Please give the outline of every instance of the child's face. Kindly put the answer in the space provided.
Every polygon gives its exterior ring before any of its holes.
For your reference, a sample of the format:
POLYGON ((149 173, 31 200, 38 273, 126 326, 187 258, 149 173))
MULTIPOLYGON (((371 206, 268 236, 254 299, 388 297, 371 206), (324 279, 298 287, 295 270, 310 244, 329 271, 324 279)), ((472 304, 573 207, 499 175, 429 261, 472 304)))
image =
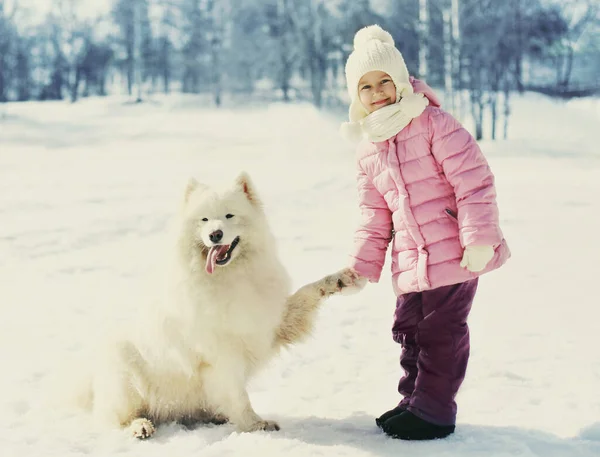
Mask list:
POLYGON ((391 78, 388 74, 381 71, 371 71, 362 76, 359 82, 358 87, 360 101, 370 114, 371 113, 385 106, 392 104, 396 102, 396 88, 391 78))

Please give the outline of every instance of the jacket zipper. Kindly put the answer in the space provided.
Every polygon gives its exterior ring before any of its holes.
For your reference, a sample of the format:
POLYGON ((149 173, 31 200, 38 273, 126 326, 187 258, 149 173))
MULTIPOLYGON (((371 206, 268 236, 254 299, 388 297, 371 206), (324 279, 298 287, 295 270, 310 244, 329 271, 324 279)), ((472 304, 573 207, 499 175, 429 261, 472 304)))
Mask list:
POLYGON ((456 222, 458 222, 457 216, 450 208, 446 208, 445 211, 446 214, 456 222))

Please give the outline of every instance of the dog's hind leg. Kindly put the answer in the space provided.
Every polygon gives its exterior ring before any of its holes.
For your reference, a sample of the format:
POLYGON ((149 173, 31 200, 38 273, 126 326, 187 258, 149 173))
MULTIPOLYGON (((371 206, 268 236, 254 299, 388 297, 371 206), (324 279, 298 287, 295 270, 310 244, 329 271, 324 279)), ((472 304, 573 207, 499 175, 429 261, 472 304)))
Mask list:
POLYGON ((348 289, 357 289, 363 286, 361 279, 352 269, 347 268, 302 287, 287 299, 282 323, 277 332, 275 344, 279 346, 292 344, 300 341, 312 332, 317 309, 325 298, 348 289))
POLYGON ((229 419, 225 415, 211 411, 205 410, 203 409, 189 415, 186 415, 180 418, 177 422, 183 425, 187 428, 193 428, 199 425, 207 424, 222 425, 228 423, 229 419))

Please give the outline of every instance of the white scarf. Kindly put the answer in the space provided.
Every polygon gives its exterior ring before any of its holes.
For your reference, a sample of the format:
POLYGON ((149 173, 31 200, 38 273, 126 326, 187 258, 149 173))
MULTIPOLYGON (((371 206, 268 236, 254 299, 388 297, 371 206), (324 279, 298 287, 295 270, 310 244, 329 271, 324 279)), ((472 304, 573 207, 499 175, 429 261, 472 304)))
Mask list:
POLYGON ((412 120, 421 114, 429 103, 429 100, 421 93, 414 93, 402 97, 399 103, 386 106, 371 113, 364 118, 357 122, 349 122, 342 124, 341 130, 343 136, 352 141, 359 141, 364 137, 372 142, 377 142, 384 141, 391 138, 396 135, 409 124, 412 120))

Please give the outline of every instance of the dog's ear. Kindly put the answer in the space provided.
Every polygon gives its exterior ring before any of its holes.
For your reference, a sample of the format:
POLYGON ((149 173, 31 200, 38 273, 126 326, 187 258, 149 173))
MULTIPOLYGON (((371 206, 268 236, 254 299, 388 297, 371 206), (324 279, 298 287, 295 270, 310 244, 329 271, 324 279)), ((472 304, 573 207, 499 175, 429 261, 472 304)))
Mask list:
POLYGON ((192 193, 199 189, 205 189, 207 186, 198 182, 194 177, 190 177, 186 185, 184 193, 184 202, 187 203, 192 193))
POLYGON ((261 206, 262 204, 254 186, 249 176, 246 172, 242 172, 238 176, 235 181, 235 187, 238 192, 243 192, 248 200, 254 205, 261 206))

